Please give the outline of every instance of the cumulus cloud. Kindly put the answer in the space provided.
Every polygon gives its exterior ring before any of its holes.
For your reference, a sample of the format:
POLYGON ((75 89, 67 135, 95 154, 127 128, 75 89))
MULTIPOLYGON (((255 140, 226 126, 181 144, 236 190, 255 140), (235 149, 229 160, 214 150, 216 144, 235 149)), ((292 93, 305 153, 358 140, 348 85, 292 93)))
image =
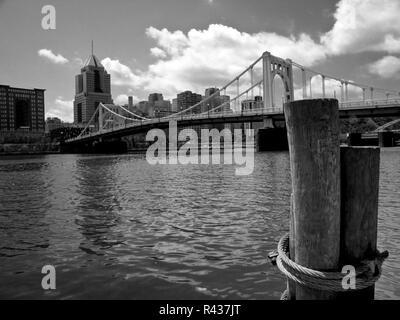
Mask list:
POLYGON ((356 53, 368 51, 386 51, 390 53, 400 52, 400 22, 399 18, 400 12, 400 1, 396 0, 340 0, 337 5, 337 9, 334 15, 336 21, 332 29, 321 37, 321 42, 328 50, 332 54, 337 54, 356 53))
POLYGON ((207 86, 221 86, 234 77, 258 58, 267 50, 275 55, 286 58, 290 58, 298 62, 309 66, 325 59, 326 55, 323 46, 315 42, 310 36, 303 34, 297 36, 285 37, 275 33, 261 32, 252 34, 238 31, 237 29, 218 24, 213 24, 203 30, 192 29, 186 34, 181 31, 172 31, 150 27, 146 31, 147 36, 154 40, 158 46, 151 49, 152 55, 158 58, 142 75, 142 84, 145 91, 162 90, 167 96, 171 96, 182 90, 194 90, 200 92, 207 86))
POLYGON ((48 107, 47 106, 46 114, 46 118, 49 117, 57 117, 67 122, 73 122, 73 100, 65 100, 60 96, 55 99, 53 104, 48 107))
POLYGON ((368 67, 370 73, 377 75, 383 78, 400 78, 400 58, 393 56, 386 56, 381 59, 375 62, 370 64, 368 67))
POLYGON ((162 59, 166 57, 167 55, 165 51, 157 47, 153 47, 155 48, 151 48, 150 51, 151 53, 154 57, 162 59))
POLYGON ((140 84, 142 80, 138 75, 134 74, 132 70, 126 65, 122 63, 118 60, 114 60, 108 57, 100 61, 106 70, 110 73, 111 77, 112 84, 118 86, 136 86, 140 84))
MULTIPOLYGON (((332 28, 318 39, 313 39, 310 35, 303 33, 286 36, 270 32, 247 33, 221 24, 212 24, 204 29, 192 29, 185 33, 180 30, 174 31, 152 27, 147 28, 146 35, 156 43, 149 51, 155 61, 145 69, 133 71, 130 67, 115 59, 109 57, 101 61, 111 75, 113 85, 131 88, 147 93, 154 91, 162 91, 167 98, 172 98, 179 91, 190 90, 202 93, 205 88, 211 86, 219 87, 231 80, 265 51, 269 51, 274 55, 284 58, 289 58, 305 66, 314 66, 332 56, 372 51, 386 54, 400 52, 400 0, 340 0, 334 14, 335 21, 332 28)), ((397 71, 377 73, 377 62, 369 66, 370 71, 384 77, 393 77, 397 71)), ((384 57, 380 63, 386 65, 398 66, 395 60, 384 57)))
POLYGON ((38 55, 41 57, 45 58, 53 63, 58 64, 65 64, 69 62, 69 60, 64 57, 60 54, 57 54, 57 55, 52 52, 52 50, 46 49, 41 49, 39 50, 38 51, 38 55))

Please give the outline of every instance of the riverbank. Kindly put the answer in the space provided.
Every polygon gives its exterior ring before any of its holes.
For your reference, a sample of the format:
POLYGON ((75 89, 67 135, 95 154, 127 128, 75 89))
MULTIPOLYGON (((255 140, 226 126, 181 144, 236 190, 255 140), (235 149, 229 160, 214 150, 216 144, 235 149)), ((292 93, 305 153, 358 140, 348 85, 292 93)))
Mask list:
POLYGON ((60 153, 59 147, 59 143, 45 143, 23 144, 15 144, 9 143, 11 144, 0 144, 0 156, 15 155, 28 155, 51 154, 55 154, 60 153))

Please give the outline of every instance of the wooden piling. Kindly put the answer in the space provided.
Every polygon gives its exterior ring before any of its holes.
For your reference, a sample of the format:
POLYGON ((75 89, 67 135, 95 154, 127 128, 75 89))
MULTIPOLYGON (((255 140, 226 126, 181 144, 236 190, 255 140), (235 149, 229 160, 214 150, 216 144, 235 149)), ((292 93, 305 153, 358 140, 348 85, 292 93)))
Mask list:
MULTIPOLYGON (((341 238, 340 261, 340 265, 353 265, 355 268, 362 260, 374 258, 377 247, 378 206, 379 186, 380 149, 375 147, 341 147, 341 238)), ((372 286, 363 290, 340 293, 339 299, 352 299, 373 300, 375 288, 376 287, 372 286)))
MULTIPOLYGON (((340 236, 340 160, 338 102, 334 99, 316 99, 290 102, 284 106, 289 146, 292 181, 293 203, 292 222, 294 230, 290 233, 295 235, 295 260, 297 264, 317 270, 337 271, 339 264, 340 236)), ((328 299, 335 299, 337 295, 329 292, 312 289, 296 284, 296 300, 309 299, 315 300, 328 299)))
MULTIPOLYGON (((293 209, 294 211, 293 205, 294 207, 293 198, 293 193, 291 194, 290 203, 290 228, 289 241, 290 259, 294 261, 295 261, 295 243, 294 224, 294 218, 293 209)), ((296 283, 292 280, 288 279, 287 281, 288 299, 291 300, 296 300, 296 283)))

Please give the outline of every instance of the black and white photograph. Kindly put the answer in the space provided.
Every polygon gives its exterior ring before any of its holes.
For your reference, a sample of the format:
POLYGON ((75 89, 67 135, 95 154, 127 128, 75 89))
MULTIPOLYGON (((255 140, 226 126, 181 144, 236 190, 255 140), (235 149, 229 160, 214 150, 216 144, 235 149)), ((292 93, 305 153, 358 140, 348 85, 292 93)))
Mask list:
MULTIPOLYGON (((262 319, 250 315, 250 301, 297 300, 366 301, 400 300, 400 0, 302 0, 0 0, 0 300, 125 300, 149 302, 141 319, 262 319)), ((267 304, 253 304, 254 308, 262 306, 265 319, 267 304)))

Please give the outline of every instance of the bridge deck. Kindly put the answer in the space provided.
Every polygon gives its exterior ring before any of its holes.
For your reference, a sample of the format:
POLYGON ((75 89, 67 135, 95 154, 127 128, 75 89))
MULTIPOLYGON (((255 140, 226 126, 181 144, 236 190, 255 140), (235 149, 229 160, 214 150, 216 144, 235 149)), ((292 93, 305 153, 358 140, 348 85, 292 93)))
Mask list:
MULTIPOLYGON (((237 112, 231 112, 196 114, 192 114, 183 116, 159 118, 144 120, 133 120, 108 129, 104 129, 100 132, 94 132, 71 139, 65 141, 65 144, 70 144, 81 143, 102 138, 121 137, 140 132, 144 132, 153 128, 164 128, 168 126, 169 122, 175 120, 179 126, 190 126, 206 124, 229 123, 237 123, 260 122, 264 119, 271 118, 275 120, 284 120, 283 110, 279 109, 274 110, 256 109, 237 112)), ((340 104, 339 114, 341 118, 354 117, 379 117, 400 116, 400 99, 391 99, 393 100, 369 101, 357 101, 340 104)))

